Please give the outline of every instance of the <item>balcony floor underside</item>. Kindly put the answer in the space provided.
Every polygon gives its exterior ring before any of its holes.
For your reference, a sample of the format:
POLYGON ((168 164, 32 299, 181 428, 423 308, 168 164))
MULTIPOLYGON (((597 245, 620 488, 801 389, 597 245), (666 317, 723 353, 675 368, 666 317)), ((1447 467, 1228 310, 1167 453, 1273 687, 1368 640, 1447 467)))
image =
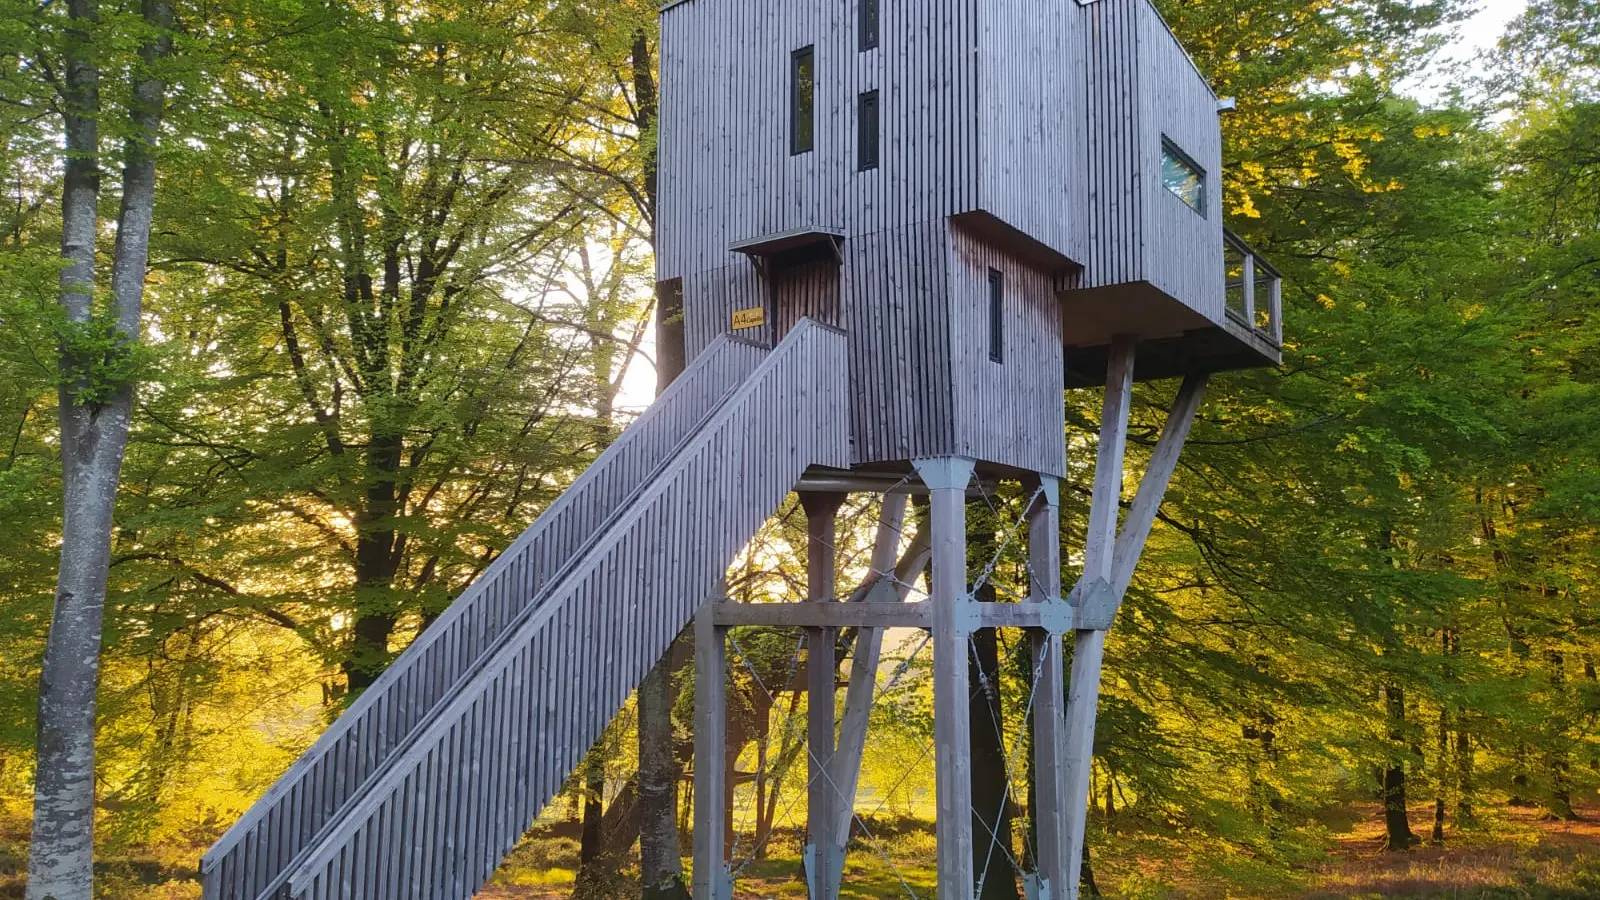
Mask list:
POLYGON ((1135 358, 1135 379, 1141 381, 1178 377, 1191 374, 1276 366, 1281 360, 1281 349, 1266 333, 1225 315, 1220 324, 1149 284, 1141 282, 1061 292, 1065 350, 1065 383, 1068 388, 1104 385, 1111 338, 1117 335, 1133 335, 1140 340, 1135 358))

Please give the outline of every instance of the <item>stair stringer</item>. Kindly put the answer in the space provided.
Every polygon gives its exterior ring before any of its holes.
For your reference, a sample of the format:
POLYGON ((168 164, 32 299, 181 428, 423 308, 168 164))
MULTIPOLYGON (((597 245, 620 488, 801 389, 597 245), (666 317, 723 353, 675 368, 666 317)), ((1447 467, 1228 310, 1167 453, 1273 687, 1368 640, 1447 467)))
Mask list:
POLYGON ((631 499, 759 365, 767 349, 724 336, 696 358, 692 365, 428 628, 377 679, 202 858, 201 871, 204 897, 254 900, 283 875, 285 869, 401 747, 412 732, 448 696, 448 692, 501 637, 505 627, 525 611, 573 554, 581 550, 610 517, 631 499))
POLYGON ((403 750, 290 870, 286 896, 319 900, 464 900, 476 893, 555 794, 650 667, 659 660, 702 602, 717 593, 729 562, 810 466, 849 466, 847 360, 843 333, 804 319, 590 547, 548 589, 549 593, 434 713, 403 750))

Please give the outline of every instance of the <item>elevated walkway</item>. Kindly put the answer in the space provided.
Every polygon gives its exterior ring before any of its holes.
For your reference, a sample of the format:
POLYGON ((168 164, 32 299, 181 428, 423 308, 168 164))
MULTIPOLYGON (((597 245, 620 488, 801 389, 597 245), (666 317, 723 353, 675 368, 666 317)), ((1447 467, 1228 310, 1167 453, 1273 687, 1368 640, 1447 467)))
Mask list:
POLYGON ((452 605, 204 857, 201 868, 204 896, 210 900, 297 900, 303 898, 454 900, 474 896, 552 798, 630 693, 706 599, 718 592, 728 563, 811 465, 846 467, 849 461, 845 338, 842 334, 807 319, 770 352, 726 337, 710 347, 632 427, 452 605))

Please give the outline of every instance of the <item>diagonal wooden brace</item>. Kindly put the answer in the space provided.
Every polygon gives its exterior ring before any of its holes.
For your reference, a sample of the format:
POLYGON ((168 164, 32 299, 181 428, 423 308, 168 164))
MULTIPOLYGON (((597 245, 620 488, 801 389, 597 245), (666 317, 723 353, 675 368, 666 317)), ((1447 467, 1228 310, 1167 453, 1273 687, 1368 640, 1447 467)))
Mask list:
MULTIPOLYGON (((857 631, 838 744, 834 758, 833 781, 838 790, 833 839, 840 849, 847 847, 851 828, 869 719, 875 696, 877 672, 881 657, 884 628, 864 627, 857 631)), ((905 603, 910 588, 928 564, 930 552, 927 531, 920 528, 897 563, 896 558, 902 534, 907 498, 905 494, 889 494, 884 497, 871 562, 874 575, 864 582, 850 599, 866 603, 905 603), (884 575, 892 567, 892 578, 884 575)), ((836 858, 832 883, 841 884, 845 855, 842 851, 836 858)))
POLYGON ((1185 378, 1131 506, 1116 537, 1111 562, 1109 578, 1090 578, 1087 566, 1084 577, 1073 589, 1071 600, 1077 612, 1076 627, 1081 630, 1108 630, 1125 596, 1202 400, 1208 375, 1201 373, 1185 378))
MULTIPOLYGON (((1133 375, 1136 338, 1117 335, 1111 344, 1082 578, 1084 583, 1109 582, 1113 576, 1113 561, 1133 375)), ((1087 816, 1087 800, 1105 631, 1081 629, 1076 634, 1072 671, 1069 682, 1065 734, 1065 773, 1063 781, 1067 876, 1058 893, 1069 900, 1077 897, 1087 816)))
POLYGON ((1069 873, 1062 895, 1070 900, 1077 898, 1081 871, 1094 733, 1106 634, 1124 597, 1203 396, 1206 375, 1186 377, 1122 529, 1117 528, 1134 351, 1132 340, 1113 340, 1083 575, 1073 591, 1078 618, 1073 665, 1068 691, 1066 775, 1069 873))

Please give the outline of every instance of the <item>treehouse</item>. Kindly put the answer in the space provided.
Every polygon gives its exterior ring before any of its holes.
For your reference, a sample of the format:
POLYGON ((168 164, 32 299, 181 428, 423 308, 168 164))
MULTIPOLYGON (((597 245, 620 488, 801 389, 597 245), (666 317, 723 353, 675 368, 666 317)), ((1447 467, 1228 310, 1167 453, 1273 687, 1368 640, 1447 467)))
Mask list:
POLYGON ((1033 641, 1031 817, 1039 834, 1027 885, 1034 896, 1075 897, 1103 647, 1212 372, 1279 362, 1281 290, 1276 272, 1222 228, 1220 104, 1147 0, 991 0, 962 4, 924 0, 678 0, 661 11, 658 287, 664 311, 681 309, 689 366, 670 388, 440 616, 211 850, 201 865, 206 898, 467 898, 480 890, 650 669, 690 622, 696 630, 693 892, 698 900, 730 900, 733 876, 725 815, 738 784, 729 769, 725 671, 730 628, 755 624, 795 629, 807 648, 808 731, 807 884, 818 899, 838 897, 884 628, 926 629, 933 652, 939 898, 969 900, 994 847, 973 834, 967 646, 974 630, 1022 627, 1033 641), (969 496, 1001 481, 1023 489, 1028 583, 1018 602, 979 601, 969 580, 964 513, 969 496), (806 597, 800 602, 735 603, 722 596, 728 564, 791 492, 799 492, 808 524, 806 597), (1062 585, 1058 480, 1067 473, 1064 389, 1105 385, 1086 544, 1076 585, 1062 585), (1165 428, 1125 515, 1120 506, 1131 383, 1183 377, 1165 428), (840 503, 857 490, 883 494, 868 581, 845 593, 835 585, 840 503), (844 628, 856 635, 842 715, 833 699, 842 677, 833 651, 844 628), (925 530, 903 542, 908 492, 930 497, 925 530), (909 596, 924 571, 932 574, 925 598, 909 596), (1074 641, 1070 681, 1064 669, 1064 642, 1074 641))
POLYGON ((681 292, 690 355, 724 332, 771 344, 804 315, 841 328, 849 335, 853 462, 868 465, 948 452, 1026 470, 1061 472, 1060 420, 1051 410, 1062 385, 1103 384, 1111 337, 1127 334, 1140 342, 1135 378, 1160 378, 1277 363, 1280 325, 1278 276, 1253 254, 1232 251, 1222 223, 1220 103, 1147 0, 996 0, 977 5, 885 0, 798 0, 778 8, 710 0, 683 0, 663 11, 659 274, 664 292, 681 292))

